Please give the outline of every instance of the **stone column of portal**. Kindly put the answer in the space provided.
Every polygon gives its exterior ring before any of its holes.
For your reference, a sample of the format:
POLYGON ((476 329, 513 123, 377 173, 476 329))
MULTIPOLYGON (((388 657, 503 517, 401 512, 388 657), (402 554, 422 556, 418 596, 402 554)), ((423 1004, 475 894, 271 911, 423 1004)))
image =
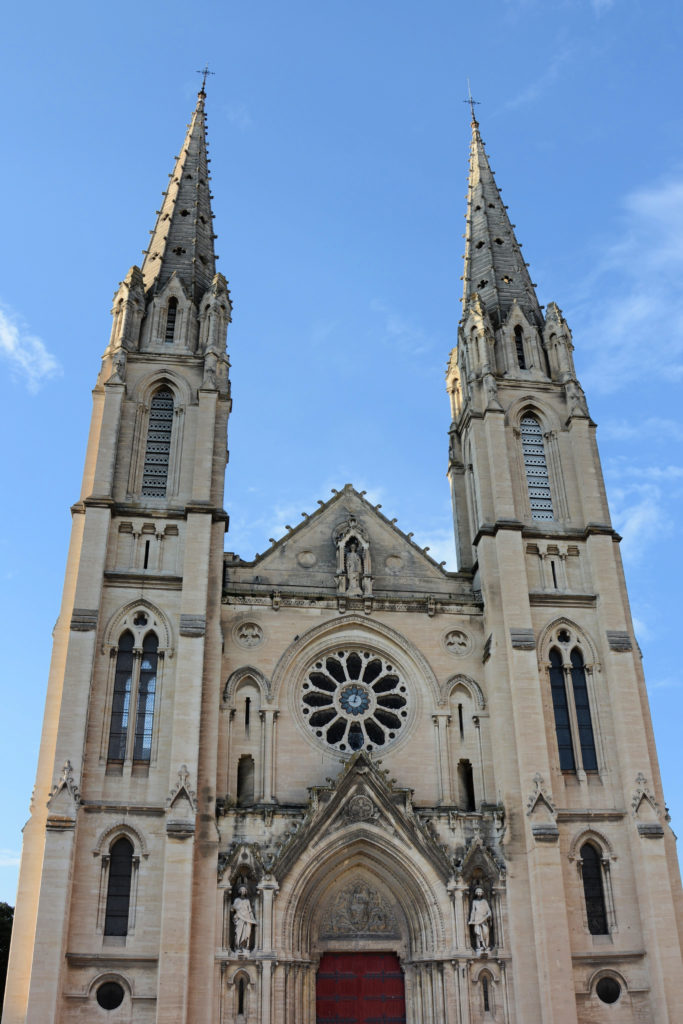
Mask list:
MULTIPOLYGON (((201 703, 204 671, 204 638, 207 608, 207 582, 209 578, 211 539, 211 512, 188 511, 179 630, 169 766, 169 796, 177 789, 181 772, 186 765, 189 790, 195 790, 198 783, 198 755, 200 744, 201 703)), ((180 794, 177 804, 168 806, 162 889, 156 1024, 187 1024, 193 884, 193 869, 197 807, 180 794)))
POLYGON ((272 948, 273 928, 273 900, 280 888, 275 879, 266 875, 257 887, 261 895, 262 909, 260 950, 264 958, 262 961, 261 1020, 260 1024, 271 1024, 272 1006, 272 969, 274 965, 275 955, 272 948))
POLYGON ((450 721, 450 714, 439 712, 432 715, 433 720, 436 727, 436 754, 438 763, 439 799, 439 804, 452 805, 453 801, 449 745, 448 740, 447 728, 450 721))

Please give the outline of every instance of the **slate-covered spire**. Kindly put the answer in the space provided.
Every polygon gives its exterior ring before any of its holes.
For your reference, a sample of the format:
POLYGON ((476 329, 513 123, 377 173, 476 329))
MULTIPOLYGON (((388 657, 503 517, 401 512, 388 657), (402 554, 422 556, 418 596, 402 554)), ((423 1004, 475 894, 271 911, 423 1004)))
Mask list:
POLYGON ((175 271, 191 299, 197 304, 210 285, 216 271, 215 264, 213 222, 209 181, 204 104, 206 93, 202 87, 183 145, 174 167, 142 267, 144 286, 147 293, 152 294, 164 286, 175 271))
POLYGON ((495 329, 504 322, 515 299, 529 321, 539 327, 543 325, 543 317, 529 273, 493 175, 479 130, 479 124, 473 113, 469 172, 463 306, 465 310, 473 294, 478 293, 495 329))

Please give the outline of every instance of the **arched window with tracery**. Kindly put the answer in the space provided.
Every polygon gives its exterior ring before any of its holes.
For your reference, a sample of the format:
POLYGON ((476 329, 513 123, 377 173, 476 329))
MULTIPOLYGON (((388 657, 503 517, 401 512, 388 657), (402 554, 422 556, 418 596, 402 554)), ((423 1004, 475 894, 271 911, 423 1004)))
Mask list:
POLYGON ((151 497, 166 497, 174 412, 174 399, 169 387, 161 387, 152 398, 150 407, 143 474, 142 494, 151 497))
POLYGON ((543 435, 540 422, 534 415, 527 413, 521 420, 521 433, 522 451, 532 518, 536 520, 554 520, 554 514, 543 435))
POLYGON ((104 931, 104 936, 126 936, 128 932, 134 849, 132 843, 125 837, 121 837, 114 842, 110 849, 104 931))
POLYGON ((568 628, 560 627, 554 631, 553 643, 548 656, 548 669, 560 766, 563 771, 592 772, 599 770, 598 756, 588 684, 588 671, 581 645, 581 638, 568 628))
POLYGON ((131 759, 138 763, 149 763, 151 759, 155 702, 157 686, 158 650, 158 638, 153 631, 148 632, 143 639, 142 649, 134 647, 134 638, 131 630, 126 630, 120 638, 117 651, 107 756, 109 762, 115 764, 131 759), (131 737, 132 709, 134 709, 134 724, 131 737))

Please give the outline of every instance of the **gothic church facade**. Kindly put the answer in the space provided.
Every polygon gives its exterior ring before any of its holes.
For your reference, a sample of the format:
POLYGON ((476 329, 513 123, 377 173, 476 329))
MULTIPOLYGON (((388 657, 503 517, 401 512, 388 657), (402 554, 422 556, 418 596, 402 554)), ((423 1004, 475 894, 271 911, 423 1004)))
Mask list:
POLYGON ((114 298, 112 333, 97 380, 81 498, 75 503, 63 601, 56 630, 37 780, 25 839, 3 1024, 301 1024, 380 1021, 415 1024, 664 1024, 679 1021, 683 908, 674 837, 665 812, 645 687, 590 414, 576 375, 569 327, 555 303, 542 311, 490 168, 476 119, 472 123, 463 317, 446 376, 452 416, 447 455, 460 570, 447 572, 349 484, 251 563, 223 550, 227 518, 222 508, 230 386, 226 339, 232 308, 225 277, 216 272, 202 89, 141 267, 132 267, 114 298))

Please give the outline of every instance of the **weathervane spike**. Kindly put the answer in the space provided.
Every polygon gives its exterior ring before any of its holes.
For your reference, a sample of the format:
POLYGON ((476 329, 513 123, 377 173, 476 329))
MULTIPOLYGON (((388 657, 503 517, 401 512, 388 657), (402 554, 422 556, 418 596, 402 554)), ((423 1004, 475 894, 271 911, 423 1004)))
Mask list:
POLYGON ((204 68, 195 72, 203 76, 201 91, 203 93, 205 93, 206 80, 208 75, 215 75, 215 72, 209 70, 208 63, 207 61, 204 68))
POLYGON ((475 124, 478 124, 474 109, 475 105, 480 105, 480 102, 473 99, 470 86, 470 81, 468 77, 467 81, 468 93, 468 97, 465 101, 470 106, 472 122, 475 124))

